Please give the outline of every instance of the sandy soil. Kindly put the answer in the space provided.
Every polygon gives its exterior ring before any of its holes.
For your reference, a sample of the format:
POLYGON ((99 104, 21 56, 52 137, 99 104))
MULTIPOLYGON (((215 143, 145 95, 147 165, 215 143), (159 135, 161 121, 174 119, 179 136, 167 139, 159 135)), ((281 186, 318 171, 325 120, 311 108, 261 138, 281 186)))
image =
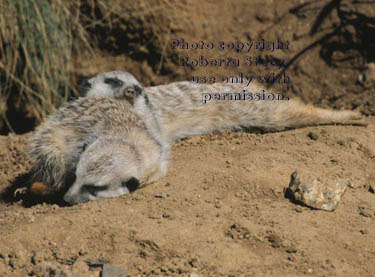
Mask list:
MULTIPOLYGON (((133 276, 228 276, 375 276, 375 82, 358 82, 358 77, 366 73, 366 64, 374 61, 351 50, 340 51, 341 38, 333 37, 324 44, 318 45, 305 53, 287 71, 292 80, 291 84, 274 88, 323 107, 358 109, 368 117, 369 127, 339 126, 312 127, 271 134, 259 134, 240 132, 223 132, 181 140, 175 144, 167 177, 130 195, 67 207, 46 203, 25 207, 21 201, 13 204, 0 203, 0 276, 99 276, 102 269, 100 262, 120 267, 133 276), (296 169, 308 179, 318 178, 323 182, 330 183, 342 178, 351 183, 335 212, 313 210, 290 202, 283 194, 292 173, 296 169), (343 59, 348 52, 354 55, 355 59, 343 59)), ((194 71, 179 66, 167 44, 173 36, 192 41, 202 39, 214 41, 248 41, 262 37, 272 40, 276 37, 291 41, 293 46, 289 51, 279 51, 272 56, 288 60, 322 36, 337 19, 337 15, 333 14, 324 19, 321 29, 326 30, 312 36, 308 35, 319 10, 300 7, 304 1, 235 1, 192 1, 180 1, 184 9, 176 15, 172 24, 162 12, 170 13, 171 5, 163 6, 154 26, 147 21, 134 21, 132 27, 139 31, 131 34, 135 40, 150 33, 163 36, 134 47, 143 53, 130 52, 116 44, 116 51, 104 48, 89 65, 79 60, 76 70, 77 74, 88 76, 98 72, 119 69, 128 70, 146 85, 189 79, 193 75, 231 75, 235 72, 256 73, 272 72, 272 68, 198 68, 194 71), (165 53, 164 64, 154 57, 165 53)), ((26 153, 28 134, 0 136, 0 189, 7 187, 18 176, 31 168, 26 153)), ((106 30, 98 34, 109 41, 105 45, 115 44, 118 26, 112 26, 114 31, 106 30)), ((221 57, 229 53, 205 52, 206 57, 221 57)), ((185 53, 180 50, 173 54, 185 53)))
MULTIPOLYGON (((98 276, 100 268, 89 268, 82 260, 108 262, 124 269, 132 275, 184 275, 196 273, 202 276, 300 276, 305 274, 313 276, 373 276, 375 269, 374 261, 375 253, 375 195, 369 191, 369 185, 374 185, 375 179, 375 118, 370 118, 370 124, 368 128, 333 126, 305 128, 281 133, 265 134, 232 133, 226 132, 187 139, 176 143, 171 161, 171 167, 166 178, 132 194, 118 198, 95 201, 71 207, 43 204, 27 208, 18 203, 11 205, 2 204, 0 218, 0 276, 21 276, 30 275, 43 276, 47 272, 59 269, 67 273, 74 272, 81 276, 98 276), (295 205, 284 197, 283 190, 288 184, 291 173, 296 169, 310 177, 332 182, 342 177, 351 183, 337 210, 330 213, 295 205), (311 131, 319 137, 313 141, 308 135, 311 131)), ((1 149, 0 180, 2 188, 19 173, 29 168, 24 153, 27 136, 10 136, 0 138, 1 149)))

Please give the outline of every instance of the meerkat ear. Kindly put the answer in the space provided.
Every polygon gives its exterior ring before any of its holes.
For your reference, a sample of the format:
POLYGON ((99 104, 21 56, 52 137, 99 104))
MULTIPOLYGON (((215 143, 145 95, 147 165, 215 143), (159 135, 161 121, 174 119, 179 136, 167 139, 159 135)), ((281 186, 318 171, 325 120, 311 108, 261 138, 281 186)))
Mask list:
POLYGON ((128 180, 124 181, 121 182, 121 186, 124 187, 128 188, 129 192, 132 192, 139 188, 139 186, 140 184, 138 179, 134 177, 129 178, 128 180))
POLYGON ((81 95, 82 96, 86 96, 88 91, 92 88, 90 87, 92 87, 90 82, 86 79, 81 81, 80 81, 78 85, 78 89, 81 95))

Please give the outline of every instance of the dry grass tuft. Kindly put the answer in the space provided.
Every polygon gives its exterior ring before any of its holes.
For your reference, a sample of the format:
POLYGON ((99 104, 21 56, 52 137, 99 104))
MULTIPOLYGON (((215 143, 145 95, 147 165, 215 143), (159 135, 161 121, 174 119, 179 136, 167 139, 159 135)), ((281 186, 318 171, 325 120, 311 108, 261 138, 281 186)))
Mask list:
POLYGON ((136 60, 145 60, 153 69, 156 74, 162 74, 166 72, 163 62, 165 57, 171 31, 178 30, 190 25, 186 20, 188 11, 182 7, 186 5, 165 0, 148 1, 90 0, 69 1, 57 0, 25 0, 21 1, 3 0, 0 4, 0 130, 4 130, 4 123, 11 132, 18 123, 9 123, 7 116, 12 117, 13 111, 22 112, 23 116, 35 119, 35 123, 39 123, 57 107, 67 100, 70 95, 77 93, 71 85, 76 83, 76 68, 83 62, 91 61, 94 57, 94 53, 106 52, 113 56, 125 54, 136 60))
POLYGON ((68 96, 72 93, 71 86, 73 64, 72 59, 73 53, 80 53, 82 49, 91 50, 92 46, 88 40, 86 31, 79 22, 79 9, 67 6, 66 2, 59 0, 54 1, 42 0, 27 0, 21 1, 5 0, 0 3, 0 75, 1 79, 0 88, 0 101, 3 105, 0 114, 10 130, 13 130, 6 118, 6 103, 20 109, 25 109, 25 113, 34 118, 39 122, 57 107, 67 100, 68 96))

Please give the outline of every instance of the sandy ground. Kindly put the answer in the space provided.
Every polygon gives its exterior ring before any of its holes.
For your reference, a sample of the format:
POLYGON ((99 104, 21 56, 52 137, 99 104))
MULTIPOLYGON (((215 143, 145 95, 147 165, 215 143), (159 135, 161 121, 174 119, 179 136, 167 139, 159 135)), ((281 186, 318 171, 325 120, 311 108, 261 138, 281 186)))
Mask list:
MULTIPOLYGON (((150 276, 165 275, 169 276, 195 274, 205 276, 374 276, 375 240, 375 195, 368 188, 375 185, 375 118, 369 118, 370 125, 366 128, 347 126, 312 127, 272 134, 253 134, 241 132, 223 132, 210 135, 194 137, 177 142, 174 148, 168 175, 163 180, 123 197, 96 201, 71 207, 61 207, 49 204, 41 204, 26 208, 19 203, 11 205, 1 204, 0 225, 0 276, 53 276, 64 273, 79 276, 98 276, 102 267, 90 267, 83 261, 106 262, 124 269, 132 276, 145 275, 150 276), (333 182, 341 177, 351 182, 336 212, 314 210, 294 204, 284 197, 283 189, 288 185, 291 173, 296 169, 311 179, 318 178, 324 182, 333 182), (319 137, 313 141, 308 135, 311 131, 319 137)), ((0 181, 2 189, 18 174, 26 171, 28 164, 24 154, 28 135, 19 136, 11 135, 0 137, 0 181)))
MULTIPOLYGON (((0 203, 0 276, 99 276, 104 262, 119 267, 134 276, 375 276, 375 71, 368 70, 374 61, 372 49, 362 52, 363 33, 348 27, 341 35, 333 36, 322 43, 315 43, 339 25, 339 18, 334 11, 320 19, 323 2, 255 0, 216 1, 186 0, 175 6, 166 1, 150 1, 152 16, 133 17, 138 13, 129 12, 129 21, 116 20, 110 27, 99 26, 92 30, 93 39, 99 40, 104 49, 98 49, 97 57, 89 61, 76 60, 75 74, 89 76, 103 71, 118 70, 130 71, 145 85, 162 84, 178 80, 189 80, 193 76, 228 76, 239 73, 260 75, 280 72, 273 67, 198 67, 193 70, 179 65, 175 55, 187 55, 193 58, 203 55, 208 58, 244 58, 245 54, 228 51, 202 51, 170 50, 169 43, 175 38, 193 42, 198 40, 213 41, 255 41, 263 38, 271 41, 279 38, 292 42, 289 50, 270 53, 250 52, 249 55, 289 61, 303 52, 287 70, 292 83, 275 85, 274 89, 322 107, 356 109, 368 116, 369 127, 339 126, 310 127, 280 133, 260 134, 240 132, 224 132, 181 140, 175 144, 167 177, 130 195, 67 207, 44 203, 28 207, 19 202, 12 204, 0 203), (332 183, 341 178, 351 182, 336 211, 326 212, 296 205, 284 197, 284 189, 289 185, 290 175, 297 169, 306 180, 318 179, 324 183, 332 183), (311 34, 311 28, 317 22, 321 23, 316 34, 311 34)), ((21 135, 0 136, 0 189, 8 187, 15 178, 29 169, 30 165, 26 155, 27 139, 32 133, 21 135)), ((375 10, 371 3, 359 7, 362 13, 367 14, 375 10)), ((148 1, 133 1, 141 6, 148 1)))

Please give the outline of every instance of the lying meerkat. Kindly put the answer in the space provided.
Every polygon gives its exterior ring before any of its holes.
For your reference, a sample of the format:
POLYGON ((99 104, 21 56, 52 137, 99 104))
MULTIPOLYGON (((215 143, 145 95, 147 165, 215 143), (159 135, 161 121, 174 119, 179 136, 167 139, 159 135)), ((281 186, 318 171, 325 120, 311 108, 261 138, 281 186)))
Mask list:
MULTIPOLYGON (((115 82, 107 80, 109 78, 123 80, 125 76, 130 77, 128 72, 116 71, 97 75, 89 81, 90 85, 86 86, 86 96, 66 105, 51 116, 36 131, 32 138, 30 155, 35 161, 33 168, 34 175, 33 181, 43 182, 53 191, 65 188, 64 201, 74 204, 100 198, 113 197, 128 193, 137 188, 139 184, 148 184, 161 178, 166 174, 170 147, 173 141, 186 136, 202 134, 225 129, 257 128, 266 131, 278 131, 312 125, 337 124, 366 126, 366 123, 357 111, 337 111, 306 105, 297 100, 282 101, 252 100, 219 100, 220 96, 259 92, 262 88, 254 84, 245 88, 239 84, 228 84, 218 83, 210 85, 197 84, 185 81, 141 89, 141 93, 132 93, 130 98, 118 96, 115 82), (217 101, 208 100, 207 95, 212 95, 217 101), (130 101, 119 101, 119 99, 130 99, 130 101), (73 182, 70 187, 69 180, 73 182)), ((123 82, 122 87, 130 85, 123 82)))
MULTIPOLYGON (((59 117, 59 113, 65 110, 63 106, 54 116, 51 116, 41 128, 36 130, 34 135, 30 141, 30 146, 29 154, 37 160, 31 171, 33 183, 28 187, 33 194, 42 195, 52 193, 58 189, 62 188, 64 184, 70 183, 74 177, 74 173, 79 157, 83 150, 93 139, 94 134, 85 132, 79 128, 74 130, 67 128, 71 131, 64 133, 60 125, 60 120, 58 123, 54 122, 54 118, 59 117), (67 150, 59 152, 60 149, 67 150), (75 137, 72 133, 76 135, 80 137, 75 137), (56 138, 58 141, 52 142, 56 138), (59 146, 58 140, 62 145, 59 146)), ((143 93, 142 85, 136 79, 132 74, 122 71, 113 71, 99 74, 92 78, 85 80, 79 84, 79 89, 81 94, 86 97, 103 97, 121 100, 133 105, 135 98, 143 93)))

